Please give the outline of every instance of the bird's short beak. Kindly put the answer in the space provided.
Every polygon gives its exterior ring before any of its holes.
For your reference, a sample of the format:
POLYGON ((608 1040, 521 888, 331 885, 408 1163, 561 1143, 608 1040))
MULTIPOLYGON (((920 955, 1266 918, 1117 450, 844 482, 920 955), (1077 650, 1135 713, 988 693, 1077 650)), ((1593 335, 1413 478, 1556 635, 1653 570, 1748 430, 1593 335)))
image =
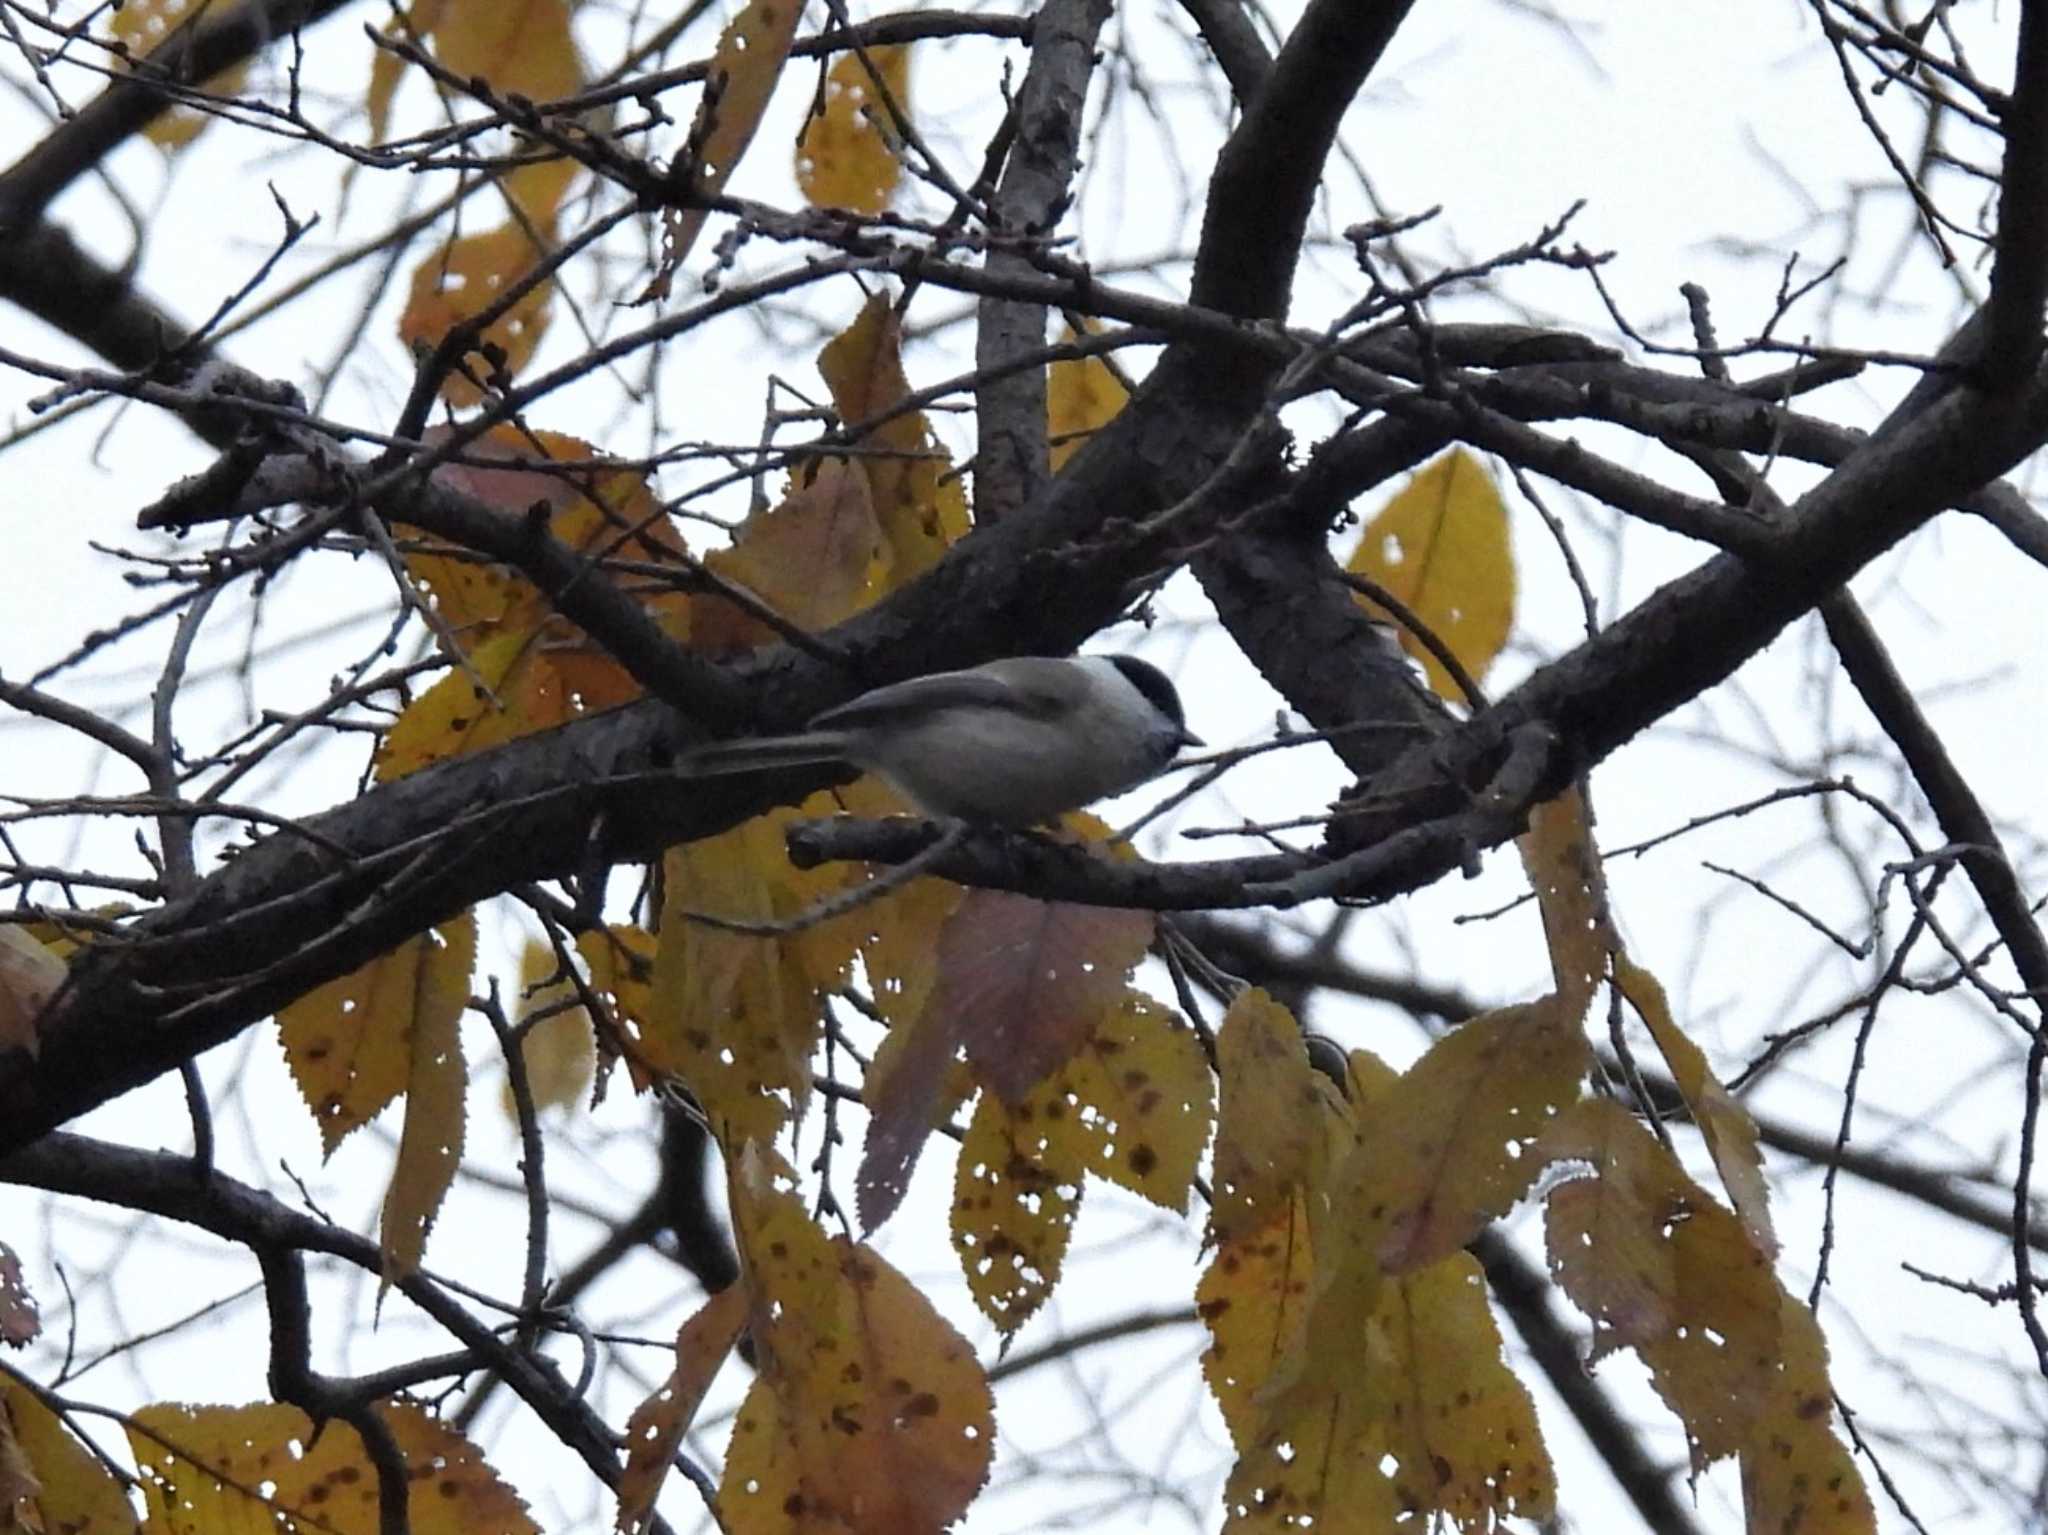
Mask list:
POLYGON ((1201 748, 1206 746, 1206 742, 1183 727, 1178 736, 1178 746, 1186 748, 1201 748))

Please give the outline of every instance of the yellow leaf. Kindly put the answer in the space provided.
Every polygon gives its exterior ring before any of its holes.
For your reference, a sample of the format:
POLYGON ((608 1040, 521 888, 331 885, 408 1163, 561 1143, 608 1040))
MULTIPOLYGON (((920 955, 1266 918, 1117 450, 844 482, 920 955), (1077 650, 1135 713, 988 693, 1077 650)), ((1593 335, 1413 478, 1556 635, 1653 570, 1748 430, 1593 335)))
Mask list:
POLYGON ((1374 1260, 1390 1274, 1435 1262, 1465 1245, 1487 1221, 1506 1211, 1529 1185, 1539 1165, 1531 1150, 1557 1114, 1578 1098, 1591 1054, 1577 1025, 1550 996, 1536 1003, 1504 1008, 1463 1023, 1430 1048, 1370 1112, 1362 1115, 1359 1145, 1333 1177, 1332 1222, 1347 1242, 1372 1243, 1374 1260))
POLYGON ((1341 1123, 1333 1086, 1310 1066, 1299 1026, 1291 1013, 1256 987, 1240 994, 1227 1011, 1217 1038, 1220 1091, 1210 1235, 1221 1247, 1286 1220, 1295 1190, 1322 1188, 1334 1145, 1329 1129, 1341 1123))
POLYGON ((1487 1304, 1481 1270, 1469 1255, 1457 1253, 1377 1288, 1373 1310, 1345 1317, 1318 1317, 1319 1352, 1329 1365, 1281 1395, 1270 1405, 1260 1443, 1240 1459, 1225 1495, 1234 1515, 1227 1528, 1391 1529, 1441 1512, 1457 1528, 1489 1529, 1507 1516, 1547 1519, 1553 1511, 1555 1480, 1529 1397, 1501 1359, 1501 1340, 1487 1304))
POLYGON ((439 963, 441 989, 433 1004, 418 1008, 411 1031, 406 1110, 396 1164, 382 1210, 380 1230, 383 1274, 388 1285, 417 1271, 432 1223, 458 1168, 464 1141, 467 1072, 459 1041, 459 1021, 467 996, 467 981, 474 961, 475 923, 471 913, 436 930, 450 937, 449 950, 439 963))
MULTIPOLYGON (((688 142, 695 155, 688 162, 690 193, 696 198, 710 198, 722 191, 755 134, 787 59, 805 0, 753 0, 726 28, 715 51, 688 142)), ((686 259, 707 218, 708 210, 698 206, 671 212, 667 218, 662 276, 656 279, 655 291, 666 292, 666 277, 686 259)), ((679 158, 676 170, 686 168, 679 158)))
MULTIPOLYGON (((399 324, 399 338, 410 347, 436 347, 453 328, 481 316, 532 272, 545 254, 525 228, 514 222, 448 240, 415 269, 399 324)), ((554 283, 550 277, 528 289, 485 328, 465 357, 467 367, 486 382, 500 370, 482 355, 481 348, 493 348, 501 355, 503 375, 516 376, 531 358, 548 327, 554 283)), ((474 405, 485 397, 485 390, 459 367, 448 372, 441 386, 442 398, 459 408, 474 405)))
POLYGON ((138 1523, 123 1487, 82 1442, 25 1385, 0 1374, 0 1530, 41 1531, 53 1535, 133 1535, 138 1523))
POLYGON ((679 1329, 675 1346, 676 1364, 667 1382, 633 1412, 627 1426, 627 1460, 618 1485, 619 1505, 615 1528, 626 1535, 646 1527, 667 1472, 697 1410, 737 1338, 748 1312, 745 1287, 735 1283, 714 1295, 679 1329))
MULTIPOLYGON (((1346 569, 1373 578, 1412 609, 1446 645, 1475 680, 1480 680, 1504 645, 1515 615, 1516 581, 1505 504, 1478 459, 1456 447, 1419 472, 1367 526, 1346 569)), ((1423 663, 1431 686, 1443 697, 1463 703, 1464 697, 1441 664, 1404 628, 1400 642, 1423 663)))
POLYGON ((1214 1117, 1214 1081, 1199 1041, 1175 1013, 1137 992, 1127 992, 1118 1008, 1105 1016, 1044 1094, 1033 1094, 1049 1137, 1073 1144, 1080 1166, 1176 1213, 1184 1211, 1203 1148, 1207 1144, 1214 1117))
MULTIPOLYGON (((579 93, 586 80, 570 27, 569 0, 415 0, 406 16, 394 16, 384 27, 385 36, 428 41, 437 61, 462 80, 483 77, 499 95, 518 94, 540 104, 579 93)), ((506 177, 506 194, 533 225, 552 231, 557 206, 580 168, 574 160, 559 158, 515 167, 506 177)), ((375 53, 366 100, 374 140, 382 140, 387 128, 391 102, 405 64, 395 53, 383 48, 375 53)))
MULTIPOLYGON (((189 25, 199 21, 210 8, 212 0, 128 0, 112 14, 111 34, 139 57, 147 56, 189 25)), ((146 137, 164 151, 174 151, 193 141, 213 120, 212 114, 191 106, 173 105, 155 115, 143 130, 146 137)), ((246 60, 232 66, 206 81, 202 89, 209 95, 226 98, 239 94, 246 80, 248 68, 246 60)))
POLYGON ((1621 991, 1650 1030, 1699 1129, 1736 1212, 1766 1257, 1775 1257, 1778 1248, 1772 1224, 1757 1125, 1713 1073, 1700 1049, 1674 1023, 1663 988, 1654 975, 1634 964, 1624 953, 1615 955, 1615 976, 1621 991))
POLYGON ((1597 986, 1606 973, 1609 953, 1618 953, 1621 945, 1613 927, 1600 855, 1587 824, 1584 800, 1576 786, 1532 811, 1529 830, 1517 842, 1539 906, 1555 978, 1568 1015, 1581 1020, 1597 986))
POLYGON ((822 1535, 831 1525, 808 1519, 793 1428, 772 1385, 765 1376, 757 1375, 738 1409, 722 1475, 717 1507, 719 1525, 727 1535, 787 1535, 815 1531, 822 1535))
POLYGON ((985 1316, 1008 1338, 1032 1316, 1056 1286, 1082 1196, 1082 1168, 1072 1148, 1049 1134, 1032 1103, 1010 1107, 996 1094, 985 1091, 971 1122, 957 1159, 951 1231, 970 1293, 985 1316))
MULTIPOLYGON (((1075 361, 1054 361, 1048 374, 1047 408, 1051 467, 1056 473, 1084 444, 1088 437, 1108 423, 1122 408, 1130 394, 1121 381, 1102 359, 1093 357, 1075 361)), ((1070 327, 1063 338, 1069 342, 1078 338, 1070 327)))
POLYGON ((937 445, 922 412, 892 412, 911 391, 901 363, 901 328, 884 296, 871 297, 853 324, 820 352, 819 367, 842 421, 849 427, 872 421, 878 423, 855 439, 863 454, 855 461, 869 482, 872 505, 891 550, 890 576, 898 587, 924 573, 968 528, 964 493, 943 449, 937 445))
MULTIPOLYGON (((862 908, 866 927, 860 955, 878 1008, 893 1030, 909 1025, 922 1015, 938 976, 938 937, 966 894, 965 889, 948 881, 921 877, 862 908)), ((905 807, 895 793, 875 778, 862 778, 836 793, 849 814, 870 818, 902 813, 905 807)))
MULTIPOLYGON (((354 1429, 339 1419, 326 1422, 317 1434, 304 1412, 290 1406, 202 1407, 156 1403, 133 1413, 128 1433, 149 1508, 150 1535, 260 1535, 280 1528, 279 1516, 304 1522, 292 1527, 336 1532, 340 1535, 374 1535, 379 1529, 379 1480, 354 1429)), ((390 1431, 408 1468, 407 1522, 414 1535, 460 1535, 487 1530, 494 1535, 539 1535, 522 1502, 492 1471, 476 1448, 455 1431, 410 1403, 386 1402, 373 1407, 390 1431)))
MULTIPOLYGON (((575 986, 565 978, 535 989, 558 968, 555 952, 546 942, 529 938, 522 961, 520 1023, 546 1011, 521 1034, 519 1049, 536 1111, 578 1103, 590 1086, 596 1060, 590 1016, 579 1000, 575 986)), ((516 1120, 517 1110, 509 1076, 501 1086, 500 1105, 507 1118, 516 1120)))
POLYGON ((431 36, 434 55, 449 71, 466 79, 482 76, 501 94, 517 93, 539 103, 577 95, 586 80, 571 31, 569 0, 453 0, 437 7, 431 36))
POLYGON ((636 1090, 646 1090, 660 1074, 642 1056, 642 1047, 650 1031, 655 1006, 652 982, 657 943, 653 935, 633 925, 612 925, 602 930, 592 929, 578 935, 576 946, 587 967, 590 991, 601 1001, 605 1015, 598 1039, 606 1066, 623 1055, 627 1060, 636 1090))
POLYGON ((1301 1191, 1291 1190, 1274 1197, 1280 1211, 1265 1226, 1239 1229, 1221 1244, 1195 1290, 1196 1307, 1213 1340, 1201 1358, 1204 1373, 1235 1444, 1241 1452, 1256 1442, 1264 1419, 1263 1390, 1285 1362, 1298 1359, 1302 1349, 1314 1273, 1309 1226, 1301 1191))
POLYGON ((737 1431, 720 1496, 720 1510, 734 1530, 772 1529, 775 1512, 790 1526, 936 1533, 960 1515, 987 1477, 993 1446, 993 1395, 971 1347, 909 1282, 865 1245, 826 1235, 810 1220, 781 1162, 755 1144, 739 1155, 730 1183, 729 1203, 752 1306, 750 1328, 759 1353, 761 1377, 779 1409, 772 1429, 759 1413, 749 1438, 769 1433, 792 1453, 759 1443, 742 1454, 737 1431), (768 1504, 759 1468, 772 1464, 793 1468, 798 1504, 778 1487, 768 1504))
POLYGON ((1871 1500, 1850 1455, 1829 1425, 1833 1415, 1833 1392, 1827 1374, 1827 1349, 1814 1315, 1789 1294, 1781 1295, 1782 1369, 1772 1403, 1751 1428, 1739 1453, 1746 1526, 1751 1531, 1789 1532, 1793 1535, 1873 1535, 1877 1527, 1871 1500))
POLYGON ((346 1135, 371 1119, 406 1087, 412 1070, 415 1038, 442 1039, 466 1006, 475 947, 474 916, 466 913, 430 932, 418 935, 356 971, 321 986, 278 1012, 280 1032, 290 1069, 321 1130, 329 1155, 346 1135))
POLYGON ((827 74, 822 100, 801 133, 796 152, 796 175, 801 192, 812 205, 838 207, 864 214, 880 213, 887 206, 902 172, 894 151, 894 136, 877 78, 899 110, 907 115, 909 107, 909 45, 885 45, 865 49, 866 59, 851 51, 841 54, 827 74))
POLYGON ((858 936, 858 912, 783 937, 734 933, 691 919, 691 912, 757 924, 794 917, 840 886, 847 876, 842 869, 795 871, 784 852, 784 827, 804 812, 784 809, 752 820, 721 835, 670 849, 666 856, 662 928, 654 975, 654 1025, 642 1042, 647 1064, 682 1078, 703 1106, 723 1144, 732 1150, 748 1139, 768 1140, 808 1097, 810 1058, 822 1024, 820 994, 849 966, 858 936))
POLYGON ((452 671, 405 708, 378 746, 374 772, 379 782, 389 783, 438 761, 479 752, 509 740, 565 722, 570 713, 555 674, 539 656, 533 634, 510 631, 491 636, 468 651, 469 667, 452 671))
POLYGON ((1593 1320, 1595 1357, 1618 1346, 1633 1347, 1650 1369, 1653 1386, 1685 1424, 1695 1471, 1739 1449, 1780 1388, 1783 1336, 1779 1287, 1764 1256, 1740 1221, 1694 1184, 1663 1145, 1611 1100, 1585 1100, 1560 1119, 1544 1141, 1544 1160, 1588 1173, 1553 1186, 1546 1203, 1546 1228, 1552 1269, 1567 1295, 1593 1320))

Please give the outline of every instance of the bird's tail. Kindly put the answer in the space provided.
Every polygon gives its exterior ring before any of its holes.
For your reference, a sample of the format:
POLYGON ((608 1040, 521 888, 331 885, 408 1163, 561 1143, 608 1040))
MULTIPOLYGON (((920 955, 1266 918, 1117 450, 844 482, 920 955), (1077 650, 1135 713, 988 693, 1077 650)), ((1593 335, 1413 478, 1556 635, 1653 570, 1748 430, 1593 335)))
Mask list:
POLYGON ((845 737, 837 732, 818 732, 806 734, 719 743, 691 749, 675 760, 675 771, 683 777, 711 777, 844 760, 845 737))

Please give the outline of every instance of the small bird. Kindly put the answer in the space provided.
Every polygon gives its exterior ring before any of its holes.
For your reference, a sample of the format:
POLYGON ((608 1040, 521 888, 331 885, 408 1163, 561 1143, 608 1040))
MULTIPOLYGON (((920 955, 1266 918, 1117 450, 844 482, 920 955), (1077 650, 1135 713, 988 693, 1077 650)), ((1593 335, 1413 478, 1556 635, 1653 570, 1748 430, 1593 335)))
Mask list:
POLYGON ((1065 658, 1020 657, 878 687, 815 717, 803 733, 709 746, 687 753, 676 764, 685 776, 715 776, 822 762, 844 762, 880 776, 921 812, 938 817, 1016 827, 1035 825, 1132 787, 1162 770, 1183 747, 1203 744, 1187 730, 1181 701, 1172 683, 1156 666, 1130 655, 1065 658))

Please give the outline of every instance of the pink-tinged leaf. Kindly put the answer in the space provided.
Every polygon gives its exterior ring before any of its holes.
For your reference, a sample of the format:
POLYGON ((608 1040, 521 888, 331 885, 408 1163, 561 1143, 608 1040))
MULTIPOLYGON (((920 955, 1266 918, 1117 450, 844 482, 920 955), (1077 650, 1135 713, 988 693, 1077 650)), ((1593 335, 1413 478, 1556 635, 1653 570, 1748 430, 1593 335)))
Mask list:
POLYGON ((952 914, 939 938, 939 978, 928 1008, 949 1022, 962 1041, 976 1076, 1008 1102, 1021 1103, 1038 1084, 1073 1056, 1099 1023, 1121 1003, 1126 980, 1151 942, 1155 922, 1148 913, 1045 902, 1003 892, 975 891, 952 914))
POLYGON ((960 1046, 958 1017, 925 1010, 914 1022, 894 1028, 870 1070, 863 1095, 872 1116, 856 1177, 856 1206, 863 1230, 872 1234, 899 1206, 927 1138, 952 1101, 944 1091, 960 1046))
POLYGON ((38 1021, 62 985, 69 971, 65 961, 14 924, 0 924, 0 1053, 12 1047, 35 1057, 39 1048, 38 1021))
POLYGON ((0 1243, 0 1343, 19 1348, 33 1340, 41 1330, 37 1305, 24 1280, 19 1259, 5 1243, 0 1243))

